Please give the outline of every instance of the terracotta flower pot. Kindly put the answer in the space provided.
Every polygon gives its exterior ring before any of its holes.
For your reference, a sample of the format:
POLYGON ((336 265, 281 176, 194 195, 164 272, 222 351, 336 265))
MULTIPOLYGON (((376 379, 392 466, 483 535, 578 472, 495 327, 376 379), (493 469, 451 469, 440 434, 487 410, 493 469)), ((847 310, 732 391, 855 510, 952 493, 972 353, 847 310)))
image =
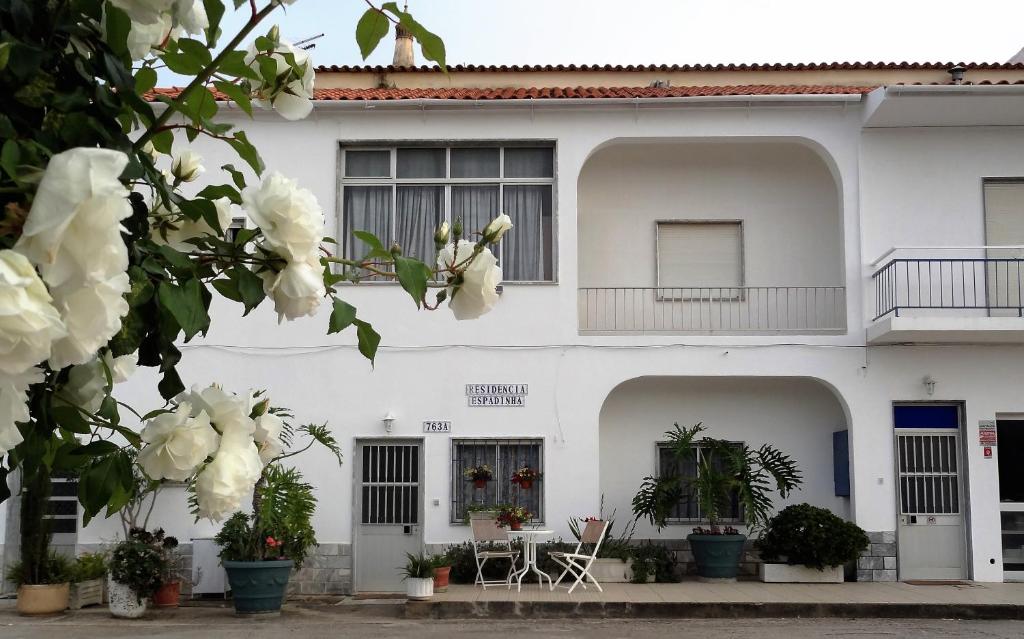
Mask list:
POLYGON ((487 479, 474 479, 473 481, 475 489, 482 489, 486 488, 487 483, 487 479))
POLYGON ((511 531, 517 531, 522 530, 522 522, 515 521, 511 522, 510 522, 509 526, 511 531))
POLYGON ((16 607, 20 615, 40 615, 60 613, 67 608, 69 599, 69 583, 55 584, 23 585, 18 588, 16 607))
POLYGON ((451 566, 445 566, 443 567, 438 567, 434 568, 433 573, 434 588, 435 592, 446 592, 449 582, 451 566))
POLYGON ((158 607, 179 607, 181 581, 172 581, 161 585, 154 594, 152 600, 154 605, 158 607))
POLYGON ((524 479, 519 481, 519 485, 522 490, 528 490, 532 488, 534 480, 530 479, 524 479))

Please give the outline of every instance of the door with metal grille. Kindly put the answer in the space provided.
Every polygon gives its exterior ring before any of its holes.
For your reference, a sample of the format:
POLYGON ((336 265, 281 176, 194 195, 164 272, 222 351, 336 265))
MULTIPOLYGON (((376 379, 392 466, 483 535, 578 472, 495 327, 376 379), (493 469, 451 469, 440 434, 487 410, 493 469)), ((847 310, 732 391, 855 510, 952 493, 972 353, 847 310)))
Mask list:
POLYGON ((898 555, 900 579, 959 580, 967 577, 964 513, 965 508, 961 473, 960 428, 917 428, 897 429, 895 435, 898 490, 898 555))
POLYGON ((355 588, 357 592, 399 592, 405 589, 399 570, 406 563, 406 552, 416 554, 422 551, 422 470, 421 442, 414 440, 388 440, 384 441, 362 441, 357 444, 355 500, 356 506, 354 562, 355 574, 355 588))

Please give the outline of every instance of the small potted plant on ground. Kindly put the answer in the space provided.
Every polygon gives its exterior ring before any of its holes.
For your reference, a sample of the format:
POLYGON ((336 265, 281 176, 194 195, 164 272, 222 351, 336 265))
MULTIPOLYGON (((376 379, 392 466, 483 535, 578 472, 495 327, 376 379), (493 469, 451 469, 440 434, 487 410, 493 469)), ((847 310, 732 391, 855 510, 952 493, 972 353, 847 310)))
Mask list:
POLYGON ((129 538, 115 545, 110 555, 108 588, 109 608, 112 615, 121 618, 139 618, 146 612, 148 600, 159 589, 161 577, 167 572, 166 559, 161 547, 164 537, 162 530, 152 533, 139 529, 133 529, 130 533, 129 538))
POLYGON ((532 488, 534 481, 540 478, 541 474, 537 471, 525 465, 515 471, 511 478, 511 482, 517 485, 522 490, 528 490, 532 488))
POLYGON ((842 583, 844 579, 843 565, 856 560, 869 544, 867 534, 856 524, 844 520, 826 509, 804 504, 797 504, 785 508, 769 520, 762 534, 755 544, 759 550, 764 563, 758 568, 763 582, 805 583, 810 582, 842 583))
POLYGON ((487 482, 492 480, 493 472, 490 466, 486 464, 482 464, 465 469, 463 473, 466 479, 473 482, 475 489, 486 489, 487 482))
POLYGON ((667 472, 658 477, 645 477, 640 489, 633 499, 634 515, 646 518, 660 529, 685 495, 695 495, 703 520, 708 522, 708 527, 697 527, 687 536, 700 578, 735 580, 746 537, 731 526, 721 527, 723 514, 729 510, 734 500, 739 502, 741 520, 751 531, 765 525, 772 507, 771 483, 783 498, 802 484, 802 477, 794 460, 769 444, 753 449, 744 444, 706 437, 697 438, 705 429, 701 423, 684 430, 677 424, 666 434, 674 461, 673 468, 683 468, 697 460, 695 476, 684 476, 675 472, 667 472))
POLYGON ((160 586, 153 596, 153 604, 157 607, 176 607, 180 606, 181 582, 181 558, 178 541, 175 537, 167 536, 163 540, 161 549, 165 559, 165 573, 161 575, 160 586))
POLYGON ((76 558, 71 569, 71 576, 72 580, 70 588, 69 609, 76 610, 89 605, 99 605, 103 603, 104 587, 104 582, 107 571, 107 564, 106 557, 100 553, 85 553, 76 558))
POLYGON ((23 615, 39 615, 59 613, 68 608, 72 562, 64 556, 51 550, 45 555, 29 564, 23 560, 14 562, 7 571, 7 579, 17 585, 17 611, 23 615))
POLYGON ((433 575, 433 588, 435 592, 446 592, 449 584, 451 567, 452 567, 452 558, 449 551, 432 557, 433 575))
POLYGON ((402 571, 407 588, 407 598, 415 601, 428 600, 433 596, 434 588, 433 563, 431 559, 422 554, 416 555, 406 552, 407 562, 402 571))
POLYGON ((508 526, 510 530, 516 531, 521 530, 522 524, 531 519, 532 514, 523 507, 516 505, 506 505, 499 506, 497 520, 498 524, 502 526, 508 526))

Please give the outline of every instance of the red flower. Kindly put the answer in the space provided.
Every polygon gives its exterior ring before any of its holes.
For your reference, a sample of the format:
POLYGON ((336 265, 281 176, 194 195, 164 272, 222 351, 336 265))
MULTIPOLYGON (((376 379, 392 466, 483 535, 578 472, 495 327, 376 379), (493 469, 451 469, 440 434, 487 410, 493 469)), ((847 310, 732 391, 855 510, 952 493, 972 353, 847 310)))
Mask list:
POLYGON ((282 542, 275 540, 272 536, 268 536, 265 541, 267 546, 273 548, 280 546, 282 542))

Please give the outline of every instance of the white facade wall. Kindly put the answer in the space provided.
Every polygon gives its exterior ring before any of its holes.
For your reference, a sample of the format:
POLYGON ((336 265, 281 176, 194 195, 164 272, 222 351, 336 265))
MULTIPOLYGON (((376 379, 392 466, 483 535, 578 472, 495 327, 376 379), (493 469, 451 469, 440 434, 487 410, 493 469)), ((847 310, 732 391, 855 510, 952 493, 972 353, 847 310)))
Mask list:
MULTIPOLYGON (((484 105, 474 109, 342 110, 317 109, 308 120, 292 124, 264 114, 246 127, 268 164, 314 191, 328 216, 328 234, 337 236, 337 157, 339 140, 450 140, 539 139, 556 141, 557 284, 505 285, 500 306, 479 321, 456 323, 447 311, 419 312, 405 293, 393 286, 349 286, 340 291, 384 337, 374 369, 357 353, 352 334, 326 336, 327 313, 278 326, 270 305, 242 320, 240 307, 217 300, 211 334, 186 345, 180 371, 187 384, 223 383, 231 389, 268 388, 275 402, 293 408, 298 421, 329 421, 346 452, 346 464, 340 469, 322 452, 310 452, 298 462, 321 498, 315 524, 322 543, 350 543, 353 537, 352 454, 356 437, 383 437, 382 415, 390 411, 398 417, 391 437, 423 437, 426 445, 425 542, 441 543, 469 537, 466 527, 449 525, 450 437, 420 432, 423 419, 451 419, 454 437, 543 437, 546 524, 568 537, 567 517, 597 513, 603 488, 622 502, 653 467, 620 469, 612 462, 601 413, 607 398, 621 383, 640 377, 773 378, 749 384, 733 378, 691 402, 673 396, 636 415, 639 435, 623 442, 651 455, 655 437, 675 420, 712 422, 756 414, 762 400, 776 406, 776 421, 790 414, 801 417, 776 443, 798 450, 809 475, 824 479, 832 454, 822 435, 817 458, 800 432, 830 433, 844 422, 850 431, 853 496, 848 507, 829 494, 830 476, 805 489, 812 502, 832 506, 871 532, 896 530, 891 403, 896 400, 952 399, 966 403, 972 577, 986 581, 1001 581, 995 461, 981 459, 976 422, 1002 412, 1024 412, 1019 348, 966 346, 865 348, 866 299, 871 300, 869 261, 893 244, 964 243, 982 228, 976 201, 979 175, 1024 174, 1019 133, 979 129, 863 132, 858 105, 836 102, 797 106, 637 107, 508 109, 484 105), (779 148, 787 164, 809 167, 794 180, 812 191, 816 202, 833 204, 813 243, 801 236, 773 239, 792 267, 794 247, 804 246, 816 256, 806 266, 847 287, 847 333, 839 335, 673 335, 581 336, 577 329, 577 287, 582 283, 580 246, 595 233, 577 215, 591 195, 585 163, 604 145, 652 140, 756 142, 779 148), (466 383, 527 383, 530 391, 524 408, 467 408, 463 389, 466 383), (928 397, 920 381, 927 374, 939 381, 935 397, 928 397), (961 179, 973 185, 974 195, 954 187, 961 179), (791 151, 794 144, 814 152, 817 159, 791 151), (777 383, 779 396, 762 396, 777 383), (843 249, 828 259, 840 237, 843 249)), ((160 404, 152 371, 143 370, 117 390, 121 398, 146 411, 160 404)), ((168 492, 154 522, 182 536, 209 536, 209 524, 193 527, 168 492)), ((236 160, 221 146, 198 142, 212 183, 219 164, 236 160)), ((80 532, 81 544, 109 539, 116 526, 98 522, 80 532)), ((611 403, 606 414, 622 422, 630 407, 611 403)), ((751 188, 746 196, 755 208, 764 188, 751 188)), ((615 171, 609 168, 599 182, 614 185, 615 171)), ((705 382, 696 382, 680 395, 697 393, 705 382)), ((613 503, 621 518, 629 503, 613 503)), ((752 432, 750 424, 735 427, 740 435, 752 432)), ((809 277, 794 266, 793 277, 809 277)))

